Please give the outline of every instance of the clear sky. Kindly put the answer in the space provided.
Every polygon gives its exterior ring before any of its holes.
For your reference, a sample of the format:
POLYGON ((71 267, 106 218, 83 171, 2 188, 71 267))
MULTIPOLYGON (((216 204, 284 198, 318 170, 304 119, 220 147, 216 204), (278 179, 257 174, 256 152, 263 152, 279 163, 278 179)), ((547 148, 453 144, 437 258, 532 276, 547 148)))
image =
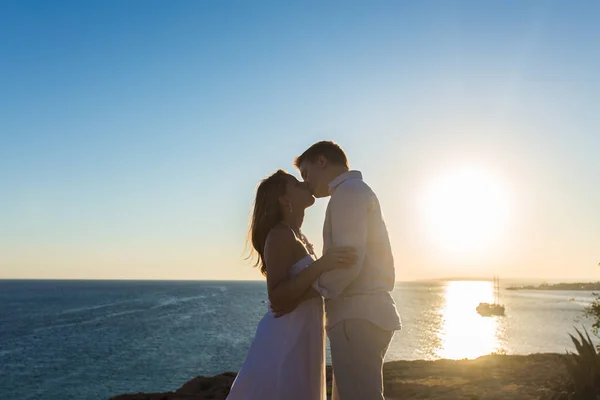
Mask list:
MULTIPOLYGON (((0 9, 0 278, 217 279, 261 279, 260 274, 241 258, 256 182, 279 167, 293 171, 291 160, 316 140, 333 139, 347 151, 352 168, 360 169, 381 200, 392 241, 399 280, 456 276, 483 276, 600 279, 600 237, 600 3, 596 1, 439 1, 404 2, 210 1, 2 1, 0 9)), ((327 200, 319 200, 307 213, 304 230, 319 250, 321 225, 327 200)))

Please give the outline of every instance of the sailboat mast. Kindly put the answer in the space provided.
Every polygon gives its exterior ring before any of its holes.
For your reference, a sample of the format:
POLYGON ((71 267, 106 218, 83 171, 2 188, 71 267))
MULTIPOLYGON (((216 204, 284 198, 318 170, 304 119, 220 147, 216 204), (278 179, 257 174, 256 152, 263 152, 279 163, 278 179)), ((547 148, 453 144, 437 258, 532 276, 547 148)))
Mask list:
POLYGON ((500 303, 499 298, 499 293, 500 289, 499 282, 499 277, 496 276, 495 279, 496 284, 495 291, 495 303, 498 304, 500 303))
POLYGON ((495 275, 493 278, 493 289, 494 297, 493 295, 494 300, 494 304, 498 304, 498 293, 497 278, 495 275))

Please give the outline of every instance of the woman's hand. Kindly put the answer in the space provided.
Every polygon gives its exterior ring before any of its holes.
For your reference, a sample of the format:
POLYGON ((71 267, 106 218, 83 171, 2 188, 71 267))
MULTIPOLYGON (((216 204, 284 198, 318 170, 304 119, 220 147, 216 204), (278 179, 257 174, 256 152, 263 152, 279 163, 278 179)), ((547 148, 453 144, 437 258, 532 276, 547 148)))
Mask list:
POLYGON ((351 247, 334 247, 327 250, 325 254, 320 259, 324 266, 324 271, 329 271, 334 269, 343 268, 347 268, 355 264, 357 260, 357 255, 355 250, 351 247))

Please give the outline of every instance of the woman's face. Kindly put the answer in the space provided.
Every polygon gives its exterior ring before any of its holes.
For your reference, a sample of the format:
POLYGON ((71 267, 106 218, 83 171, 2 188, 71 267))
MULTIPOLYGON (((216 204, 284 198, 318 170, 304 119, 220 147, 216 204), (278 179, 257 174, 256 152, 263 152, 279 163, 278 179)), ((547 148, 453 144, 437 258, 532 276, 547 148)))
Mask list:
POLYGON ((286 186, 286 197, 292 206, 293 209, 306 209, 314 204, 315 200, 309 187, 307 183, 298 181, 294 176, 288 174, 288 182, 286 186))

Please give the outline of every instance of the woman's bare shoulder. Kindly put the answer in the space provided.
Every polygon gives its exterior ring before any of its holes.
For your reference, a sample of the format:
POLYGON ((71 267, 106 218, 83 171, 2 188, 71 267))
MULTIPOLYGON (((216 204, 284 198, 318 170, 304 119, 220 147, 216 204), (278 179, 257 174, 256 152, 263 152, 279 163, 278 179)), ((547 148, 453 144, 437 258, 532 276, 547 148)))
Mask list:
POLYGON ((295 235, 291 228, 287 227, 283 225, 279 225, 275 227, 268 233, 265 245, 265 253, 270 248, 274 250, 281 250, 285 249, 294 244, 297 240, 295 235))

